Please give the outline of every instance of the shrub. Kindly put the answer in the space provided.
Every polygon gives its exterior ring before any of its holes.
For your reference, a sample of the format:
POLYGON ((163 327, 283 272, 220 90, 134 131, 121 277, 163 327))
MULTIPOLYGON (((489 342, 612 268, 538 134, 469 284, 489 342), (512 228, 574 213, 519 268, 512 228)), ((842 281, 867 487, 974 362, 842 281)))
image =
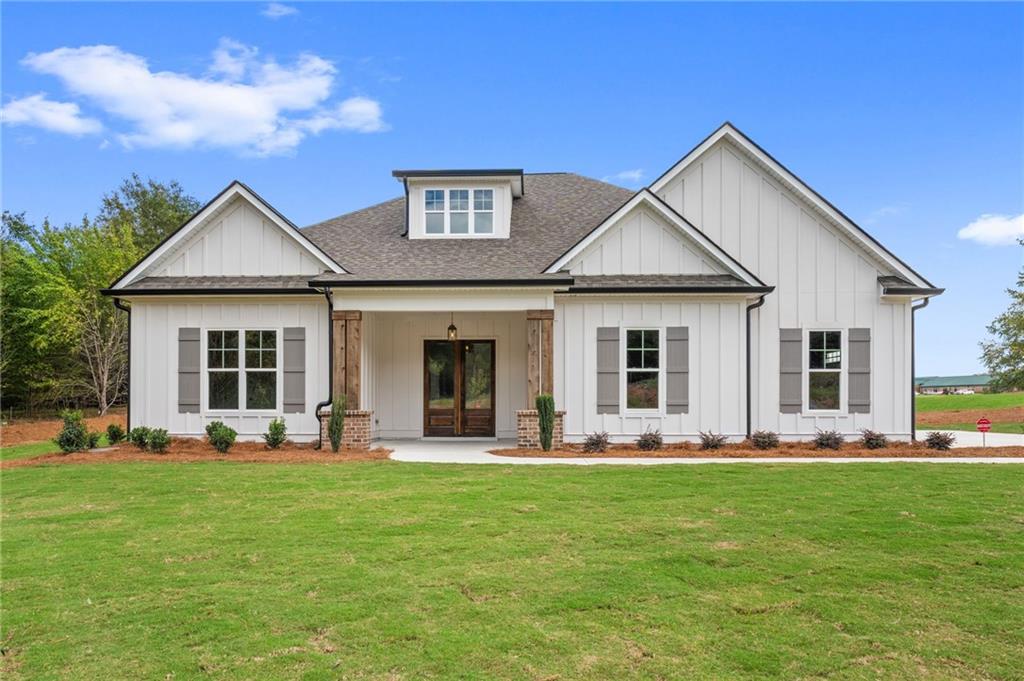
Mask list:
POLYGON ((144 426, 138 426, 130 431, 128 436, 131 442, 139 449, 146 449, 147 447, 151 429, 144 426))
POLYGON ((928 433, 925 440, 926 446, 930 449, 945 451, 950 450, 955 442, 955 438, 954 433, 933 431, 928 433))
POLYGON ((237 435, 235 430, 219 422, 216 422, 220 427, 214 428, 211 433, 208 426, 208 439, 211 445, 220 453, 226 453, 234 443, 237 435))
POLYGON ((813 439, 813 442, 816 449, 827 449, 838 450, 843 445, 845 440, 841 433, 835 430, 823 431, 819 429, 813 439))
POLYGON ((276 449, 286 441, 287 434, 287 430, 285 422, 283 418, 275 418, 268 424, 268 432, 262 435, 269 449, 276 449))
POLYGON ((637 448, 643 451, 649 451, 660 450, 663 445, 663 439, 660 430, 651 430, 650 426, 636 441, 637 448))
POLYGON ((583 443, 583 451, 587 453, 592 453, 605 452, 609 445, 609 433, 603 432, 595 432, 587 435, 583 443))
POLYGON ((700 442, 700 448, 703 450, 715 450, 719 449, 727 443, 727 436, 720 434, 716 434, 709 431, 707 432, 699 432, 700 442))
POLYGON ((882 433, 862 428, 861 433, 860 444, 867 449, 881 449, 888 446, 888 438, 882 433))
POLYGON ((158 453, 164 453, 170 444, 170 438, 166 429, 155 428, 150 430, 147 442, 147 446, 150 451, 158 453))
POLYGON ((344 416, 346 400, 346 395, 339 395, 333 400, 328 427, 328 434, 333 452, 338 452, 342 443, 344 428, 344 416))
POLYGON ((97 431, 88 431, 87 434, 87 441, 88 445, 87 448, 91 450, 97 448, 99 445, 102 434, 97 431))
POLYGON ((535 404, 538 415, 539 436, 541 447, 545 452, 551 450, 554 425, 554 401, 552 396, 548 394, 541 394, 536 397, 535 404))
POLYGON ((220 421, 212 421, 205 427, 205 431, 208 438, 212 437, 214 432, 222 428, 226 427, 224 423, 220 421))
POLYGON ((780 441, 779 435, 775 432, 763 430, 759 430, 752 433, 750 440, 752 445, 757 449, 764 450, 778 448, 780 441))
POLYGON ((124 429, 117 424, 111 423, 106 427, 106 432, 109 444, 114 445, 123 441, 126 435, 124 429))
POLYGON ((81 451, 88 448, 90 440, 80 411, 64 411, 61 415, 63 422, 61 430, 54 441, 64 453, 81 451))

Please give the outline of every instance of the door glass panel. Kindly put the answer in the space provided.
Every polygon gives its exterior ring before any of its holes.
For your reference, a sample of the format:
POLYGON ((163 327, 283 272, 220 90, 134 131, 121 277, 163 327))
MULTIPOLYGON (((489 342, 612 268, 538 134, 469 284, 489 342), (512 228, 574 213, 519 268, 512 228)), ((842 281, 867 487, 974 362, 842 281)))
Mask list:
POLYGON ((486 342, 471 342, 464 343, 464 405, 466 409, 491 409, 493 397, 491 387, 491 382, 493 362, 493 344, 486 342))
POLYGON ((427 359, 428 389, 428 409, 450 409, 454 407, 455 367, 454 344, 448 342, 428 343, 426 347, 427 359))

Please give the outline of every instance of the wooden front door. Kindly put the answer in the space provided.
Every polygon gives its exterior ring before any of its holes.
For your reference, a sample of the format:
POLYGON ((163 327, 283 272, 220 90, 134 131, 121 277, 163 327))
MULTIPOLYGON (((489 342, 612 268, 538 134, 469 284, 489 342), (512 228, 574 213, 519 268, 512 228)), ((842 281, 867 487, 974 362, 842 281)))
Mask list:
POLYGON ((474 436, 479 437, 493 437, 495 433, 495 408, 494 404, 495 368, 495 345, 493 340, 441 341, 428 340, 424 342, 424 435, 438 437, 474 436))

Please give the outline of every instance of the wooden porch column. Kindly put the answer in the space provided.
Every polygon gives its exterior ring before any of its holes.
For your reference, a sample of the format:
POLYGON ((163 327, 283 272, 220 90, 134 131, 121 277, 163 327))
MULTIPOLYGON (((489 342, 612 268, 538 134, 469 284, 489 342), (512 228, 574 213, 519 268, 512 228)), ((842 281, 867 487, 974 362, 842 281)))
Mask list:
POLYGON ((346 398, 346 410, 360 410, 361 341, 361 311, 343 310, 334 310, 332 317, 334 346, 332 373, 334 395, 344 394, 346 398))
POLYGON ((528 409, 533 409, 536 398, 539 394, 553 394, 553 310, 542 309, 540 310, 527 310, 528 370, 527 374, 528 388, 528 409))

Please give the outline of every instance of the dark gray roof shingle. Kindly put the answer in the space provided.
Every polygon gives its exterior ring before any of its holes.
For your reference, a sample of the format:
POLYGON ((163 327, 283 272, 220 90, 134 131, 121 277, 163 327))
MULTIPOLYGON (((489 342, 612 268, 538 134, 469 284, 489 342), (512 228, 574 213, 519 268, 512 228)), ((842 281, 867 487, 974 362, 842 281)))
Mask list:
MULTIPOLYGON (((633 191, 570 173, 524 175, 525 195, 513 201, 510 238, 506 239, 408 239, 405 235, 405 198, 401 197, 304 228, 303 232, 357 280, 536 279, 549 265, 631 197, 633 191)), ((343 280, 346 275, 330 275, 331 280, 343 280)))
POLYGON ((133 292, 163 292, 209 290, 210 292, 255 290, 266 291, 303 291, 312 292, 309 288, 310 275, 291 275, 287 276, 184 276, 146 277, 134 282, 126 288, 116 291, 125 294, 133 292))
POLYGON ((678 275, 662 274, 650 275, 577 275, 573 277, 574 282, 569 290, 575 292, 617 291, 633 289, 645 291, 655 291, 662 289, 669 291, 707 291, 718 290, 728 292, 732 289, 745 291, 764 288, 767 292, 771 287, 752 287, 735 275, 701 274, 678 275))

